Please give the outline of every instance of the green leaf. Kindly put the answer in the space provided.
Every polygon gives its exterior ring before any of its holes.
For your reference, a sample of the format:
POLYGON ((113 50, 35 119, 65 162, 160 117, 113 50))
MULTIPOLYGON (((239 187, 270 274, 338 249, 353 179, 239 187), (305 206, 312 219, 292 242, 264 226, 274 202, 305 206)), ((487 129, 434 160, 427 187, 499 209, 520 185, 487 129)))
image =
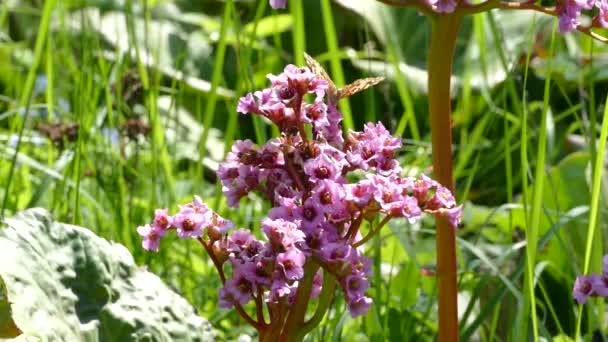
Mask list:
MULTIPOLYGON (((291 15, 287 14, 280 14, 263 18, 257 22, 256 38, 260 38, 270 36, 277 33, 281 33, 286 31, 293 26, 293 19, 291 15)), ((256 24, 255 22, 244 25, 242 32, 238 33, 241 35, 248 35, 252 33, 256 24)))
POLYGON ((412 305, 416 304, 418 296, 418 288, 420 276, 420 273, 418 268, 412 260, 408 260, 403 266, 399 272, 391 282, 390 297, 390 306, 400 310, 406 309, 412 305))
POLYGON ((0 229, 0 259, 4 261, 0 267, 0 276, 4 281, 12 302, 13 318, 24 334, 36 336, 45 341, 169 341, 209 341, 215 339, 209 322, 196 314, 192 306, 169 288, 155 275, 136 265, 127 249, 120 244, 104 240, 85 228, 54 222, 48 213, 42 209, 30 209, 6 220, 4 229, 0 229))

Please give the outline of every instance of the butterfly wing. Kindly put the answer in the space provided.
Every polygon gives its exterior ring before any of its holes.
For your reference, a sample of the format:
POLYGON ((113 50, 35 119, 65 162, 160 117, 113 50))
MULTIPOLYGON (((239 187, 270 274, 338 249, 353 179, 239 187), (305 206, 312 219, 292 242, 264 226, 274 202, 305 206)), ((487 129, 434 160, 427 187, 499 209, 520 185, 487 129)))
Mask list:
POLYGON ((347 97, 369 88, 382 82, 386 78, 382 77, 371 77, 369 78, 359 79, 338 90, 337 93, 337 98, 340 99, 347 97))
POLYGON ((305 60, 308 66, 311 70, 314 73, 318 76, 324 79, 328 82, 328 89, 327 93, 330 99, 334 99, 337 100, 337 93, 338 91, 335 85, 325 70, 318 61, 317 61, 312 57, 306 53, 304 53, 305 60))

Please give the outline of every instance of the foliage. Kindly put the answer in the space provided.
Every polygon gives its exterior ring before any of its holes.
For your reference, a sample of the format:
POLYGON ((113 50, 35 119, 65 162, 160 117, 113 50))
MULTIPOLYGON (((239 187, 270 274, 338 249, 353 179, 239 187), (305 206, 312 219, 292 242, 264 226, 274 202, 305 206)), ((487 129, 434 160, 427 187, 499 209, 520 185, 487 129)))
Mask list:
MULTIPOLYGON (((108 242, 85 228, 54 222, 46 211, 39 209, 30 209, 6 220, 5 225, 0 232, 0 259, 12 261, 0 267, 0 277, 5 282, 15 322, 24 334, 46 340, 112 341, 121 340, 154 340, 211 341, 214 337, 209 322, 195 314, 194 309, 153 274, 136 266, 128 251, 120 244, 108 242)), ((6 314, 8 307, 3 307, 2 315, 6 314)))

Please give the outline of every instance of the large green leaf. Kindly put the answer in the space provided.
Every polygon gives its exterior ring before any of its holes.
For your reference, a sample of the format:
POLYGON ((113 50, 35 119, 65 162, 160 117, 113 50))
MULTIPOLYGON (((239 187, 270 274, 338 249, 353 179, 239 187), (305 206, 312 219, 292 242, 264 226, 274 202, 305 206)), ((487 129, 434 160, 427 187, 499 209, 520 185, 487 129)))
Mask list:
POLYGON ((132 257, 124 246, 101 238, 85 228, 54 222, 48 213, 42 209, 30 209, 6 220, 0 232, 0 277, 4 280, 10 300, 14 320, 24 334, 38 337, 44 341, 211 341, 214 336, 209 322, 197 315, 192 307, 185 300, 170 289, 155 275, 135 265, 132 257))

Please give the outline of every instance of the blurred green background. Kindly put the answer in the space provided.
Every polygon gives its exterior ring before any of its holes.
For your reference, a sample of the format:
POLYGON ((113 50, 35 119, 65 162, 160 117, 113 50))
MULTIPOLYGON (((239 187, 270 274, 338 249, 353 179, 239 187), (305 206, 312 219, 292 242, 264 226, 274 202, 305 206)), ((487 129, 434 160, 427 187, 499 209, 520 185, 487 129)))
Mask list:
MULTIPOLYGON (((409 174, 432 173, 426 90, 426 57, 430 26, 428 20, 411 9, 394 9, 373 0, 291 0, 287 10, 272 10, 266 1, 4 0, 0 4, 0 200, 4 217, 30 207, 47 207, 58 220, 88 227, 103 237, 125 244, 139 264, 145 264, 198 309, 215 326, 222 341, 255 334, 235 313, 217 308, 217 292, 221 282, 197 242, 165 238, 157 255, 143 251, 135 228, 149 221, 158 206, 173 210, 199 193, 214 209, 240 226, 256 229, 269 206, 253 195, 237 210, 227 208, 214 172, 234 140, 248 138, 261 143, 277 133, 264 119, 236 114, 237 98, 267 85, 267 73, 280 73, 286 64, 304 65, 304 50, 323 64, 338 86, 369 75, 386 76, 385 83, 341 102, 345 129, 359 130, 367 121, 381 121, 405 143, 398 158, 409 174)), ((575 275, 581 273, 589 222, 590 190, 603 185, 591 180, 592 165, 598 153, 597 146, 608 82, 608 47, 580 34, 555 34, 555 19, 534 13, 498 11, 467 17, 460 32, 453 69, 453 121, 455 177, 458 201, 464 204, 464 222, 458 233, 461 340, 512 341, 519 327, 513 323, 523 307, 523 279, 526 220, 535 208, 541 211, 535 290, 540 333, 547 340, 567 341, 573 336, 578 309, 570 295, 575 275), (539 131, 547 132, 546 165, 537 165, 539 131), (544 181, 542 207, 532 208, 531 193, 535 183, 544 181), (539 166, 544 172, 541 180, 533 176, 539 166), (543 113, 547 115, 546 127, 540 127, 543 113)), ((374 275, 369 293, 375 303, 367 316, 352 320, 339 297, 321 326, 308 339, 316 341, 434 340, 437 330, 435 281, 432 276, 435 260, 433 221, 428 219, 414 225, 395 220, 365 252, 374 260, 374 275)), ((599 338, 604 334, 604 303, 595 299, 583 309, 583 334, 599 338)), ((600 271, 606 227, 606 204, 602 190, 597 236, 593 241, 592 271, 600 271)))

